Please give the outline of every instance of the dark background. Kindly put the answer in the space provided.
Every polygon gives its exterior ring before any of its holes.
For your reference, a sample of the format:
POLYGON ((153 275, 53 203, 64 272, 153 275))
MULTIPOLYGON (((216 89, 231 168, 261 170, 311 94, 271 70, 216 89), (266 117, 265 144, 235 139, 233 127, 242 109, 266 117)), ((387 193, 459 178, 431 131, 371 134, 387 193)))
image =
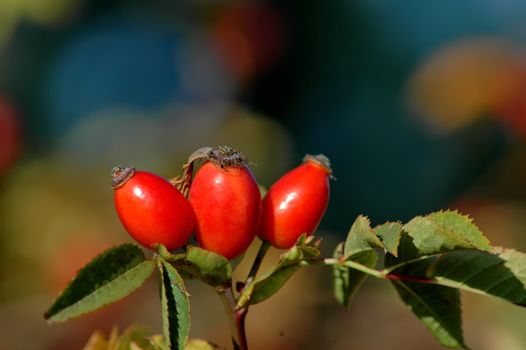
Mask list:
MULTIPOLYGON (((0 349, 80 349, 95 328, 108 333, 113 323, 123 328, 136 321, 149 324, 156 333, 161 329, 154 281, 123 302, 66 325, 48 327, 40 314, 83 264, 108 246, 129 240, 114 212, 108 174, 113 165, 124 163, 168 177, 176 176, 188 154, 200 146, 225 144, 237 147, 248 156, 259 183, 269 187, 282 173, 298 164, 305 153, 325 153, 332 161, 336 181, 331 182, 331 203, 319 230, 328 251, 345 236, 356 214, 367 214, 374 223, 406 219, 435 210, 453 207, 471 215, 494 244, 526 249, 526 204, 526 63, 524 53, 526 45, 526 4, 514 0, 423 3, 419 1, 392 2, 368 1, 136 1, 0 0, 0 349)), ((339 349, 344 348, 401 349, 440 348, 385 284, 372 281, 358 295, 349 312, 341 311, 331 299, 328 271, 314 269, 299 273, 275 299, 253 309, 249 316, 249 340, 254 349, 339 349)), ((496 300, 466 295, 464 316, 467 343, 476 349, 524 349, 526 339, 520 327, 526 320, 524 312, 496 300)), ((192 283, 193 336, 229 344, 219 303, 211 291, 192 283)))

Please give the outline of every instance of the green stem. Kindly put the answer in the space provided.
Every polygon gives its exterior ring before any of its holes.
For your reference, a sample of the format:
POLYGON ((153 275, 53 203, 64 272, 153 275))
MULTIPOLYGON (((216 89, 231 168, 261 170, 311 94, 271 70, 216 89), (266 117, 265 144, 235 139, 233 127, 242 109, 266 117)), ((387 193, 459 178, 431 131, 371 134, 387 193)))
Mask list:
POLYGON ((365 273, 377 278, 384 279, 385 279, 385 275, 380 271, 377 270, 358 263, 353 261, 347 261, 343 263, 343 265, 351 268, 365 273))
POLYGON ((265 241, 262 241, 249 273, 246 280, 246 284, 252 282, 255 278, 264 258, 270 247, 269 243, 265 241))
POLYGON ((232 338, 233 348, 235 350, 248 350, 245 327, 245 320, 247 309, 236 310, 236 301, 231 287, 230 285, 222 288, 216 288, 216 291, 220 298, 224 307, 227 316, 232 338))
POLYGON ((343 262, 338 259, 330 258, 322 259, 305 260, 300 263, 301 266, 318 265, 332 266, 333 265, 340 265, 348 267, 370 275, 377 278, 384 279, 386 278, 386 274, 381 271, 369 267, 353 261, 345 261, 343 262))

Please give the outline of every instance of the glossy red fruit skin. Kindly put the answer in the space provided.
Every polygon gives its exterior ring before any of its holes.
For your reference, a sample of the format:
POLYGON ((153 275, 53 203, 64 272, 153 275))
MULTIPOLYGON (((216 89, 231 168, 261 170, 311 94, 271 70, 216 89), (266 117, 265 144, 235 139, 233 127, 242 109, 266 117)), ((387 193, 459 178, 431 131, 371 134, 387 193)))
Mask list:
POLYGON ((306 162, 286 173, 271 186, 263 200, 262 217, 258 236, 276 248, 287 249, 293 246, 301 234, 311 235, 317 228, 327 208, 330 195, 330 170, 324 166, 314 161, 308 160, 306 162))
POLYGON ((114 189, 114 203, 120 220, 128 233, 139 243, 145 247, 152 249, 155 243, 163 244, 169 250, 174 250, 184 245, 188 240, 193 232, 195 219, 191 205, 183 195, 169 182, 163 178, 152 173, 141 171, 137 171, 120 187, 114 189))
POLYGON ((194 210, 196 218, 196 237, 200 245, 205 249, 220 254, 228 259, 232 259, 244 253, 255 237, 258 229, 261 210, 261 198, 258 186, 253 175, 247 167, 229 166, 222 168, 209 160, 199 168, 190 187, 189 200, 194 210))

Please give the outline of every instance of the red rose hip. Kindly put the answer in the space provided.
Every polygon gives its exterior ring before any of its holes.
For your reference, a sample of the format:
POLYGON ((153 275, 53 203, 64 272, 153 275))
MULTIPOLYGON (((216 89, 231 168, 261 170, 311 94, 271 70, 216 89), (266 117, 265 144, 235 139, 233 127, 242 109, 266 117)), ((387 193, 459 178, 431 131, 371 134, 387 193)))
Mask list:
POLYGON ((196 218, 196 237, 200 245, 205 249, 222 255, 228 259, 232 259, 242 254, 248 247, 257 233, 261 209, 261 199, 258 186, 253 175, 246 165, 246 160, 242 154, 227 146, 213 148, 209 153, 208 160, 198 170, 191 184, 189 195, 189 200, 194 210, 196 218))
POLYGON ((284 175, 270 187, 263 201, 262 215, 259 236, 263 240, 268 241, 273 247, 284 249, 291 248, 295 243, 301 234, 311 235, 317 228, 328 206, 330 188, 329 181, 332 172, 328 158, 322 155, 313 156, 306 155, 303 164, 290 171, 284 175))
POLYGON ((154 174, 142 171, 136 171, 132 168, 122 166, 113 168, 112 175, 112 186, 114 190, 114 203, 119 217, 126 230, 137 242, 146 247, 152 249, 154 244, 159 243, 164 245, 169 250, 174 250, 184 245, 191 236, 194 226, 194 215, 191 205, 181 193, 169 182, 163 178, 154 174))

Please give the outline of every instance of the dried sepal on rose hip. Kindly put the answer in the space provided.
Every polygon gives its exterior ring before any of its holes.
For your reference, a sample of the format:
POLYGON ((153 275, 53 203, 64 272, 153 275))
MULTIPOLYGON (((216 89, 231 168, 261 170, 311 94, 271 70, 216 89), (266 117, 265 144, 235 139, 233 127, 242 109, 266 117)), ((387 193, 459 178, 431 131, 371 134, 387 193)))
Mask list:
POLYGON ((263 200, 262 217, 258 236, 276 248, 285 249, 291 248, 302 234, 312 235, 318 226, 327 208, 330 195, 330 186, 329 181, 332 176, 332 170, 328 158, 321 154, 316 156, 306 155, 302 164, 286 173, 271 186, 263 200))
POLYGON ((200 149, 201 155, 204 154, 205 162, 198 170, 190 185, 189 200, 194 210, 196 218, 196 238, 200 245, 205 249, 222 255, 228 259, 232 259, 244 253, 255 237, 258 229, 261 209, 261 199, 259 189, 255 179, 247 165, 247 161, 244 155, 238 151, 228 146, 200 149))
POLYGON ((178 189, 165 179, 155 174, 143 171, 138 171, 131 167, 119 166, 112 169, 112 187, 114 191, 114 204, 120 220, 128 233, 139 243, 147 248, 154 249, 154 244, 162 244, 169 250, 174 250, 183 246, 191 236, 194 226, 194 215, 191 205, 178 189))

